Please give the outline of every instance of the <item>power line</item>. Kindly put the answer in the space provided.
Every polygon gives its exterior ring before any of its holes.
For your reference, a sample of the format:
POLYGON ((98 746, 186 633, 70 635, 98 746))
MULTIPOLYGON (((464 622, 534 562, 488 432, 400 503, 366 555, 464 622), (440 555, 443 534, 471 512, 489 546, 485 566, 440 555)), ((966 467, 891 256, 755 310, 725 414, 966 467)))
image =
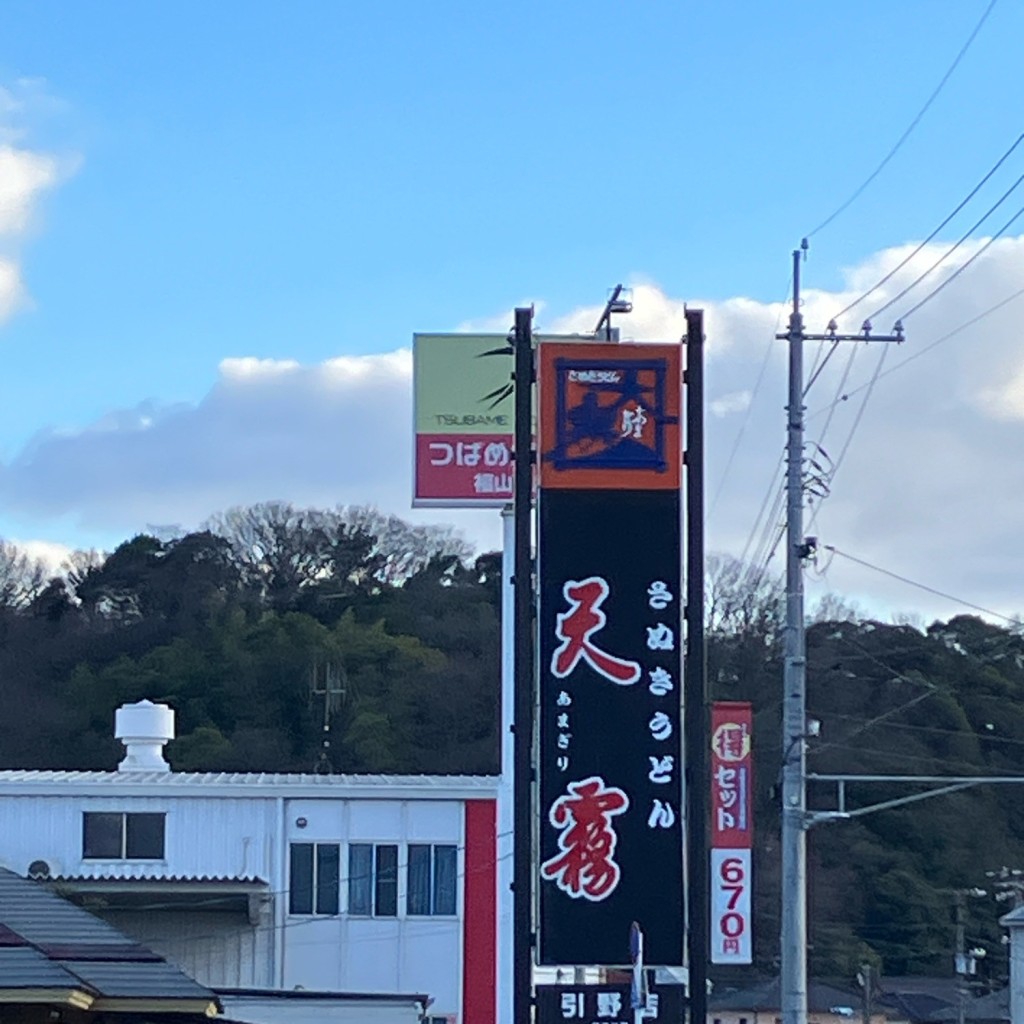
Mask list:
MULTIPOLYGON (((962 760, 952 760, 947 757, 911 754, 896 750, 882 750, 861 745, 849 745, 839 742, 830 745, 831 749, 852 752, 858 754, 858 767, 859 769, 865 756, 873 756, 879 758, 914 763, 941 765, 948 773, 948 769, 959 769, 961 775, 976 778, 981 784, 992 776, 984 774, 976 774, 979 766, 962 760)), ((999 773, 1003 776, 1024 779, 1024 774, 999 773)), ((812 754, 816 751, 812 750, 808 754, 812 754)))
MULTIPOLYGON (((344 919, 359 920, 412 920, 425 922, 438 915, 383 915, 357 915, 340 911, 332 914, 310 914, 296 915, 286 912, 290 919, 282 923, 270 922, 265 926, 257 929, 259 934, 269 935, 275 932, 308 925, 319 921, 344 919)), ((466 871, 458 872, 455 877, 461 879, 493 869, 501 862, 509 859, 514 855, 510 852, 488 860, 466 871)), ((181 909, 182 904, 156 901, 132 907, 130 910, 146 912, 181 909)), ((211 940, 222 937, 223 932, 213 932, 205 934, 181 936, 188 942, 211 940)), ((191 907, 223 905, 224 896, 189 902, 191 907)), ((277 898, 290 896, 290 888, 285 890, 262 890, 253 895, 277 898)), ((430 931, 417 931, 417 936, 440 935, 450 933, 450 926, 430 931)), ((350 876, 339 874, 338 885, 339 891, 351 881, 350 876)), ((396 901, 400 903, 408 895, 407 891, 396 887, 396 901)), ((66 893, 74 892, 55 878, 55 888, 66 893)), ((359 941, 378 941, 391 938, 390 936, 368 937, 359 941)), ((397 868, 408 867, 407 863, 400 862, 397 868)), ((450 923, 455 923, 455 918, 449 917, 450 923)), ((499 836, 512 834, 503 831, 499 836)), ((131 879, 119 879, 119 881, 131 881, 131 879)))
MULTIPOLYGON (((940 735, 947 735, 971 738, 987 743, 999 743, 1017 746, 1024 746, 1024 740, 1008 737, 990 735, 962 730, 895 722, 882 723, 872 720, 865 722, 864 728, 878 724, 883 724, 885 728, 898 729, 940 735)), ((853 722, 865 721, 856 716, 833 714, 828 717, 853 722)), ((858 730, 843 739, 848 739, 864 730, 858 730)))
MULTIPOLYGON (((1021 175, 999 199, 941 256, 913 281, 887 302, 874 311, 868 319, 873 320, 897 303, 919 284, 943 263, 989 218, 1024 181, 1024 175, 1021 175)), ((1001 234, 1024 210, 1019 212, 1000 230, 1001 234)))
MULTIPOLYGON (((767 500, 774 496, 771 507, 761 526, 761 534, 749 563, 751 568, 745 575, 745 581, 752 591, 759 587, 784 531, 784 525, 779 522, 784 502, 785 492, 784 482, 779 481, 779 474, 776 472, 759 515, 764 513, 767 500)), ((746 548, 741 561, 746 557, 746 548)), ((758 526, 755 522, 755 533, 758 526)))
POLYGON ((735 438, 717 487, 710 503, 709 514, 713 513, 723 490, 750 419, 754 406, 768 367, 775 337, 781 322, 782 314, 782 309, 788 299, 792 279, 791 277, 786 289, 786 297, 780 307, 775 327, 770 337, 752 390, 750 399, 735 438))
POLYGON ((894 157, 934 102, 971 46, 996 4, 997 0, 991 0, 980 19, 948 69, 921 109, 890 150, 875 169, 854 192, 851 196, 805 237, 809 238, 824 229, 855 202, 894 157))
POLYGON ((826 549, 841 557, 921 590, 954 602, 963 606, 1003 620, 1014 626, 1020 626, 1019 619, 984 607, 908 578, 902 575, 871 563, 838 549, 831 545, 824 545, 826 549))
MULTIPOLYGON (((778 524, 778 520, 781 510, 783 488, 777 471, 767 491, 758 518, 755 522, 755 532, 760 525, 760 535, 750 559, 751 565, 759 565, 772 535, 778 524), (766 506, 771 499, 770 509, 766 506)), ((747 546, 746 545, 740 561, 746 561, 746 556, 747 546)))
MULTIPOLYGON (((862 420, 863 416, 876 384, 880 376, 889 351, 889 346, 883 346, 873 375, 868 384, 863 398, 843 447, 833 465, 828 477, 827 484, 831 486, 844 460, 862 420)), ((807 528, 809 529, 814 523, 822 506, 820 502, 814 510, 807 528)))
POLYGON ((887 273, 875 284, 833 317, 836 322, 884 285, 918 255, 953 219, 974 197, 1024 140, 1024 133, 1022 133, 972 190, 956 207, 914 250, 887 273))
MULTIPOLYGON (((817 444, 823 447, 839 399, 853 366, 858 350, 858 346, 852 346, 847 362, 836 388, 836 396, 829 408, 829 414, 821 432, 818 436, 817 444)), ((810 382, 804 390, 805 396, 810 386, 810 382)), ((838 341, 833 345, 838 346, 838 341)))
MULTIPOLYGON (((878 379, 888 376, 932 349, 956 336, 1024 295, 1024 286, 1005 298, 908 356, 899 363, 878 375, 878 379)), ((845 401, 867 388, 869 384, 863 384, 839 396, 830 404, 810 414, 808 418, 814 418, 832 410, 841 402, 845 401)))
POLYGON ((1024 205, 1008 221, 976 252, 965 262, 926 296, 904 314, 901 319, 906 319, 919 310, 928 302, 943 290, 970 266, 1000 238, 1024 213, 1024 205))

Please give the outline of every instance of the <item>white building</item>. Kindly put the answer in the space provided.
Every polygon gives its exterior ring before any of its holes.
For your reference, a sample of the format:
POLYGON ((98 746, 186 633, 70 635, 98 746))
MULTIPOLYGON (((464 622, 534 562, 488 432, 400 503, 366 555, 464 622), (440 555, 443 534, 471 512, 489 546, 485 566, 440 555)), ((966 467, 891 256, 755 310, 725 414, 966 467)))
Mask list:
POLYGON ((0 771, 0 864, 23 875, 49 876, 62 891, 213 988, 372 993, 425 993, 434 998, 427 1016, 464 1024, 495 1024, 498 868, 495 777, 468 777, 175 773, 162 758, 162 745, 173 736, 173 711, 144 702, 117 711, 117 733, 128 753, 116 772, 0 771))

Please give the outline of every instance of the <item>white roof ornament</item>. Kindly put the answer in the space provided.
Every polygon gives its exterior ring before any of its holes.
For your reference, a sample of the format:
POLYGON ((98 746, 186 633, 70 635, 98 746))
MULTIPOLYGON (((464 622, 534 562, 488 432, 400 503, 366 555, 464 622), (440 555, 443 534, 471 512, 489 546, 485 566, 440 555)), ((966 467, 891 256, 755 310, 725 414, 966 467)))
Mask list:
POLYGON ((115 737, 125 745, 126 757, 118 764, 118 772, 170 772, 170 767, 163 755, 163 746, 175 736, 175 711, 167 705, 144 700, 134 704, 126 704, 115 711, 115 737))

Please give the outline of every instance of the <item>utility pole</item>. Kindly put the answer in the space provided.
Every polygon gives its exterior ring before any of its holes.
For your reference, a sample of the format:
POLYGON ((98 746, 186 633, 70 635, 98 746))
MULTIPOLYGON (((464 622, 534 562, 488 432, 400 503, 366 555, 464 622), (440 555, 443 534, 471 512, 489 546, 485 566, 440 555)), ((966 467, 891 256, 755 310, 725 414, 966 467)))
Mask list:
POLYGON ((1024 870, 1003 866, 998 871, 985 871, 985 877, 991 880, 992 888, 996 890, 994 899, 998 902, 1012 901, 1012 908, 1017 909, 1024 904, 1024 870))
POLYGON ((965 1024, 967 959, 966 948, 966 891, 958 890, 955 894, 956 926, 956 938, 955 967, 958 980, 957 1018, 958 1024, 965 1024))
POLYGON ((956 930, 955 935, 955 971, 958 981, 957 1020, 959 1024, 965 1024, 967 999, 969 991, 969 978, 976 973, 978 959, 985 956, 984 948, 968 950, 966 944, 966 920, 967 916, 966 897, 982 898, 988 895, 985 889, 976 888, 959 889, 954 891, 955 919, 956 930))
POLYGON ((874 998, 873 979, 873 965, 866 963, 861 966, 860 978, 862 987, 862 1018, 863 1024, 871 1024, 871 1020, 872 1006, 874 998))
POLYGON ((804 330, 800 296, 800 262, 808 247, 806 238, 793 253, 793 299, 788 331, 775 337, 789 342, 788 421, 786 472, 786 617, 783 688, 783 745, 781 830, 782 864, 781 937, 781 979, 782 1024, 807 1024, 806 832, 809 825, 806 809, 806 672, 803 564, 815 551, 816 539, 803 537, 803 474, 804 418, 803 342, 808 341, 903 341, 902 325, 897 323, 893 335, 872 335, 870 322, 865 322, 859 335, 839 334, 833 321, 826 334, 807 334, 804 330))

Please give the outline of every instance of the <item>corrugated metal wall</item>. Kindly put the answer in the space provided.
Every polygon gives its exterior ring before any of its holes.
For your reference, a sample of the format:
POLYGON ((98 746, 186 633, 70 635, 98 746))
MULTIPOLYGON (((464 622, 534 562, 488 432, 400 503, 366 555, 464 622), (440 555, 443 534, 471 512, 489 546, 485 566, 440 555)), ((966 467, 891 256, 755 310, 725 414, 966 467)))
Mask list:
POLYGON ((271 882, 270 850, 277 822, 274 800, 245 797, 232 799, 191 796, 133 797, 112 791, 110 797, 42 796, 0 799, 4 832, 0 846, 2 864, 23 875, 31 862, 38 859, 49 861, 54 874, 96 877, 144 877, 148 876, 215 877, 257 876, 271 882), (86 811, 166 812, 166 856, 160 861, 112 861, 84 860, 82 856, 82 814, 86 811))
POLYGON ((268 988, 274 985, 270 967, 272 960, 272 924, 256 928, 249 923, 247 915, 240 912, 146 911, 104 911, 101 916, 126 934, 164 956, 201 983, 213 987, 238 988, 268 988))

